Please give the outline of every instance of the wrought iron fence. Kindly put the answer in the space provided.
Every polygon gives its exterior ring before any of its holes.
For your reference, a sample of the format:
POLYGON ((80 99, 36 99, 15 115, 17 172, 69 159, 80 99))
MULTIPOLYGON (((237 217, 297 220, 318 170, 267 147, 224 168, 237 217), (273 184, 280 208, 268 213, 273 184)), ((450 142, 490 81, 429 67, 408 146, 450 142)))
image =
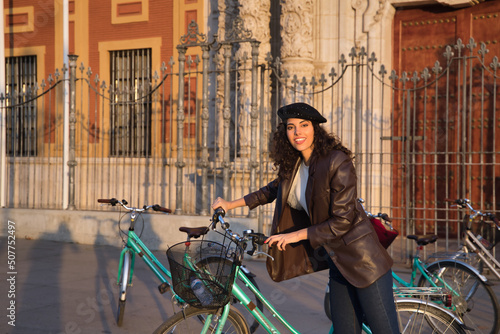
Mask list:
MULTIPOLYGON (((208 41, 193 28, 178 48, 179 57, 164 63, 160 69, 141 75, 141 85, 129 77, 130 85, 123 86, 124 76, 117 72, 113 83, 106 83, 73 57, 68 68, 70 92, 65 91, 64 79, 58 71, 32 90, 0 97, 2 115, 17 115, 4 120, 2 132, 9 143, 17 141, 23 148, 36 137, 36 148, 19 154, 3 146, 1 163, 5 171, 2 181, 3 206, 21 208, 64 208, 66 190, 68 207, 80 210, 98 210, 96 198, 115 197, 126 198, 130 203, 157 202, 176 210, 176 214, 207 215, 214 197, 238 198, 271 181, 275 174, 268 152, 269 138, 277 122, 275 111, 281 105, 295 101, 305 101, 316 106, 328 120, 327 127, 354 151, 358 177, 359 196, 365 198, 369 211, 390 213, 403 234, 418 233, 437 233, 446 237, 446 245, 459 237, 459 214, 444 203, 445 198, 468 197, 482 210, 498 213, 498 189, 500 182, 500 167, 496 165, 500 152, 497 75, 499 66, 497 57, 488 57, 485 45, 476 48, 472 39, 465 54, 462 42, 446 48, 443 65, 437 61, 433 67, 414 74, 390 72, 363 48, 351 50, 347 57, 341 56, 338 68, 309 78, 299 78, 283 69, 279 59, 263 58, 258 52, 259 42, 248 36, 236 35, 237 39, 208 41), (20 115, 27 108, 36 112, 36 131, 26 134, 20 115), (70 95, 69 126, 69 142, 64 141, 64 94, 70 95), (189 48, 199 48, 202 57, 186 57, 189 48), (69 169, 66 184, 63 170, 66 153, 69 169)), ((262 230, 266 231, 274 207, 268 206, 251 213, 245 208, 237 209, 232 215, 258 215, 262 230)), ((121 53, 120 60, 131 64, 133 55, 121 53)))

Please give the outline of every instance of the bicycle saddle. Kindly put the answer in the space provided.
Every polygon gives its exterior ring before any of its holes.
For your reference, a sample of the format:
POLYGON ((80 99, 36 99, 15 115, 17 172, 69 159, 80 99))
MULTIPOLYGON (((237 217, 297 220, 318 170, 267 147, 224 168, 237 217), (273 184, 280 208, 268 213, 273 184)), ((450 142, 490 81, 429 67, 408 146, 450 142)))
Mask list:
POLYGON ((209 232, 209 228, 207 227, 181 227, 180 226, 179 231, 187 233, 189 238, 198 238, 203 235, 207 234, 209 232))
POLYGON ((436 235, 426 234, 428 235, 409 235, 408 234, 407 239, 415 240, 419 246, 428 245, 426 244, 434 243, 438 238, 438 236, 436 235))

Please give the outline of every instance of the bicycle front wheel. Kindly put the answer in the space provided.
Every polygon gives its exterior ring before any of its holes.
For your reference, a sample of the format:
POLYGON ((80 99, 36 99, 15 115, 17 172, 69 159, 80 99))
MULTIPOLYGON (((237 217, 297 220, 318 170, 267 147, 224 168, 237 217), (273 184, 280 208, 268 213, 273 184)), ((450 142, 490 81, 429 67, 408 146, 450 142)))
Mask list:
POLYGON ((124 316, 125 306, 126 300, 126 296, 130 273, 131 267, 131 256, 129 252, 125 252, 123 260, 123 263, 120 281, 120 285, 118 302, 117 319, 117 325, 122 327, 124 316))
POLYGON ((445 311, 444 309, 430 302, 426 302, 421 300, 401 299, 396 299, 396 306, 399 324, 401 334, 432 334, 436 333, 445 334, 464 334, 466 333, 462 326, 454 315, 445 311))
MULTIPOLYGON (((444 287, 443 280, 454 291, 450 291, 452 298, 452 305, 456 314, 462 319, 467 326, 473 328, 475 334, 496 334, 500 330, 499 307, 497 298, 491 287, 481 280, 481 279, 474 271, 459 262, 446 260, 437 262, 426 268, 433 278, 431 281, 440 287, 444 287)), ((433 286, 422 274, 418 284, 420 286, 433 286)))
MULTIPOLYGON (((215 309, 201 309, 188 306, 182 311, 177 313, 168 319, 155 330, 154 334, 197 334, 201 332, 208 315, 212 315, 211 323, 212 323, 207 333, 215 333, 219 316, 219 310, 215 309)), ((231 308, 229 312, 227 320, 221 333, 228 334, 250 334, 248 326, 242 314, 238 311, 232 308, 231 308)))

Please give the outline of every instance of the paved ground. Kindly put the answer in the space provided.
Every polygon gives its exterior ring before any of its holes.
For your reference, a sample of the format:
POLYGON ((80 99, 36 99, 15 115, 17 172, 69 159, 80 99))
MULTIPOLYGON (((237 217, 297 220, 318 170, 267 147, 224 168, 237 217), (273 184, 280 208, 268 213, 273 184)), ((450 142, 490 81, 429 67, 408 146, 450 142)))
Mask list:
MULTIPOLYGON (((39 240, 15 239, 15 254, 10 254, 10 260, 15 255, 15 268, 8 268, 7 263, 9 259, 7 238, 0 238, 0 311, 0 333, 66 333, 70 334, 123 333, 150 333, 173 312, 169 294, 160 295, 157 289, 157 280, 141 261, 137 261, 134 283, 128 296, 124 325, 118 328, 115 321, 117 306, 117 288, 115 282, 120 249, 109 246, 95 246, 39 240)), ((247 267, 257 274, 259 285, 279 311, 302 333, 327 333, 330 325, 323 311, 323 298, 327 275, 327 271, 280 283, 275 283, 270 280, 265 269, 265 261, 246 261, 247 267)), ((168 264, 164 252, 154 253, 163 263, 168 264)), ((405 266, 395 266, 395 271, 406 272, 405 266)), ((495 290, 500 297, 500 289, 497 281, 495 290)))

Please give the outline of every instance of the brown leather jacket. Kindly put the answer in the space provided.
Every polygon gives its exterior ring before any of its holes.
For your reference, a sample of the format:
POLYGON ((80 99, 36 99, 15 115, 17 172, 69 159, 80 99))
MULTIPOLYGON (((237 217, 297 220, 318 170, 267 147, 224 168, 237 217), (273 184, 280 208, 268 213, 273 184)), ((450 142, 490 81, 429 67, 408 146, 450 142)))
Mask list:
MULTIPOLYGON (((367 287, 388 271, 392 267, 393 260, 378 240, 376 233, 364 211, 358 202, 356 189, 357 179, 354 167, 350 158, 341 151, 334 150, 322 157, 312 156, 310 162, 308 183, 306 189, 306 201, 312 226, 308 228, 308 238, 313 248, 324 247, 344 277, 353 285, 359 288, 367 287)), ((273 226, 277 226, 287 200, 291 185, 290 180, 284 180, 280 183, 277 179, 260 189, 245 196, 245 203, 251 209, 264 204, 270 203, 277 199, 273 221, 273 226)), ((294 176, 300 163, 300 159, 295 166, 294 176)))

